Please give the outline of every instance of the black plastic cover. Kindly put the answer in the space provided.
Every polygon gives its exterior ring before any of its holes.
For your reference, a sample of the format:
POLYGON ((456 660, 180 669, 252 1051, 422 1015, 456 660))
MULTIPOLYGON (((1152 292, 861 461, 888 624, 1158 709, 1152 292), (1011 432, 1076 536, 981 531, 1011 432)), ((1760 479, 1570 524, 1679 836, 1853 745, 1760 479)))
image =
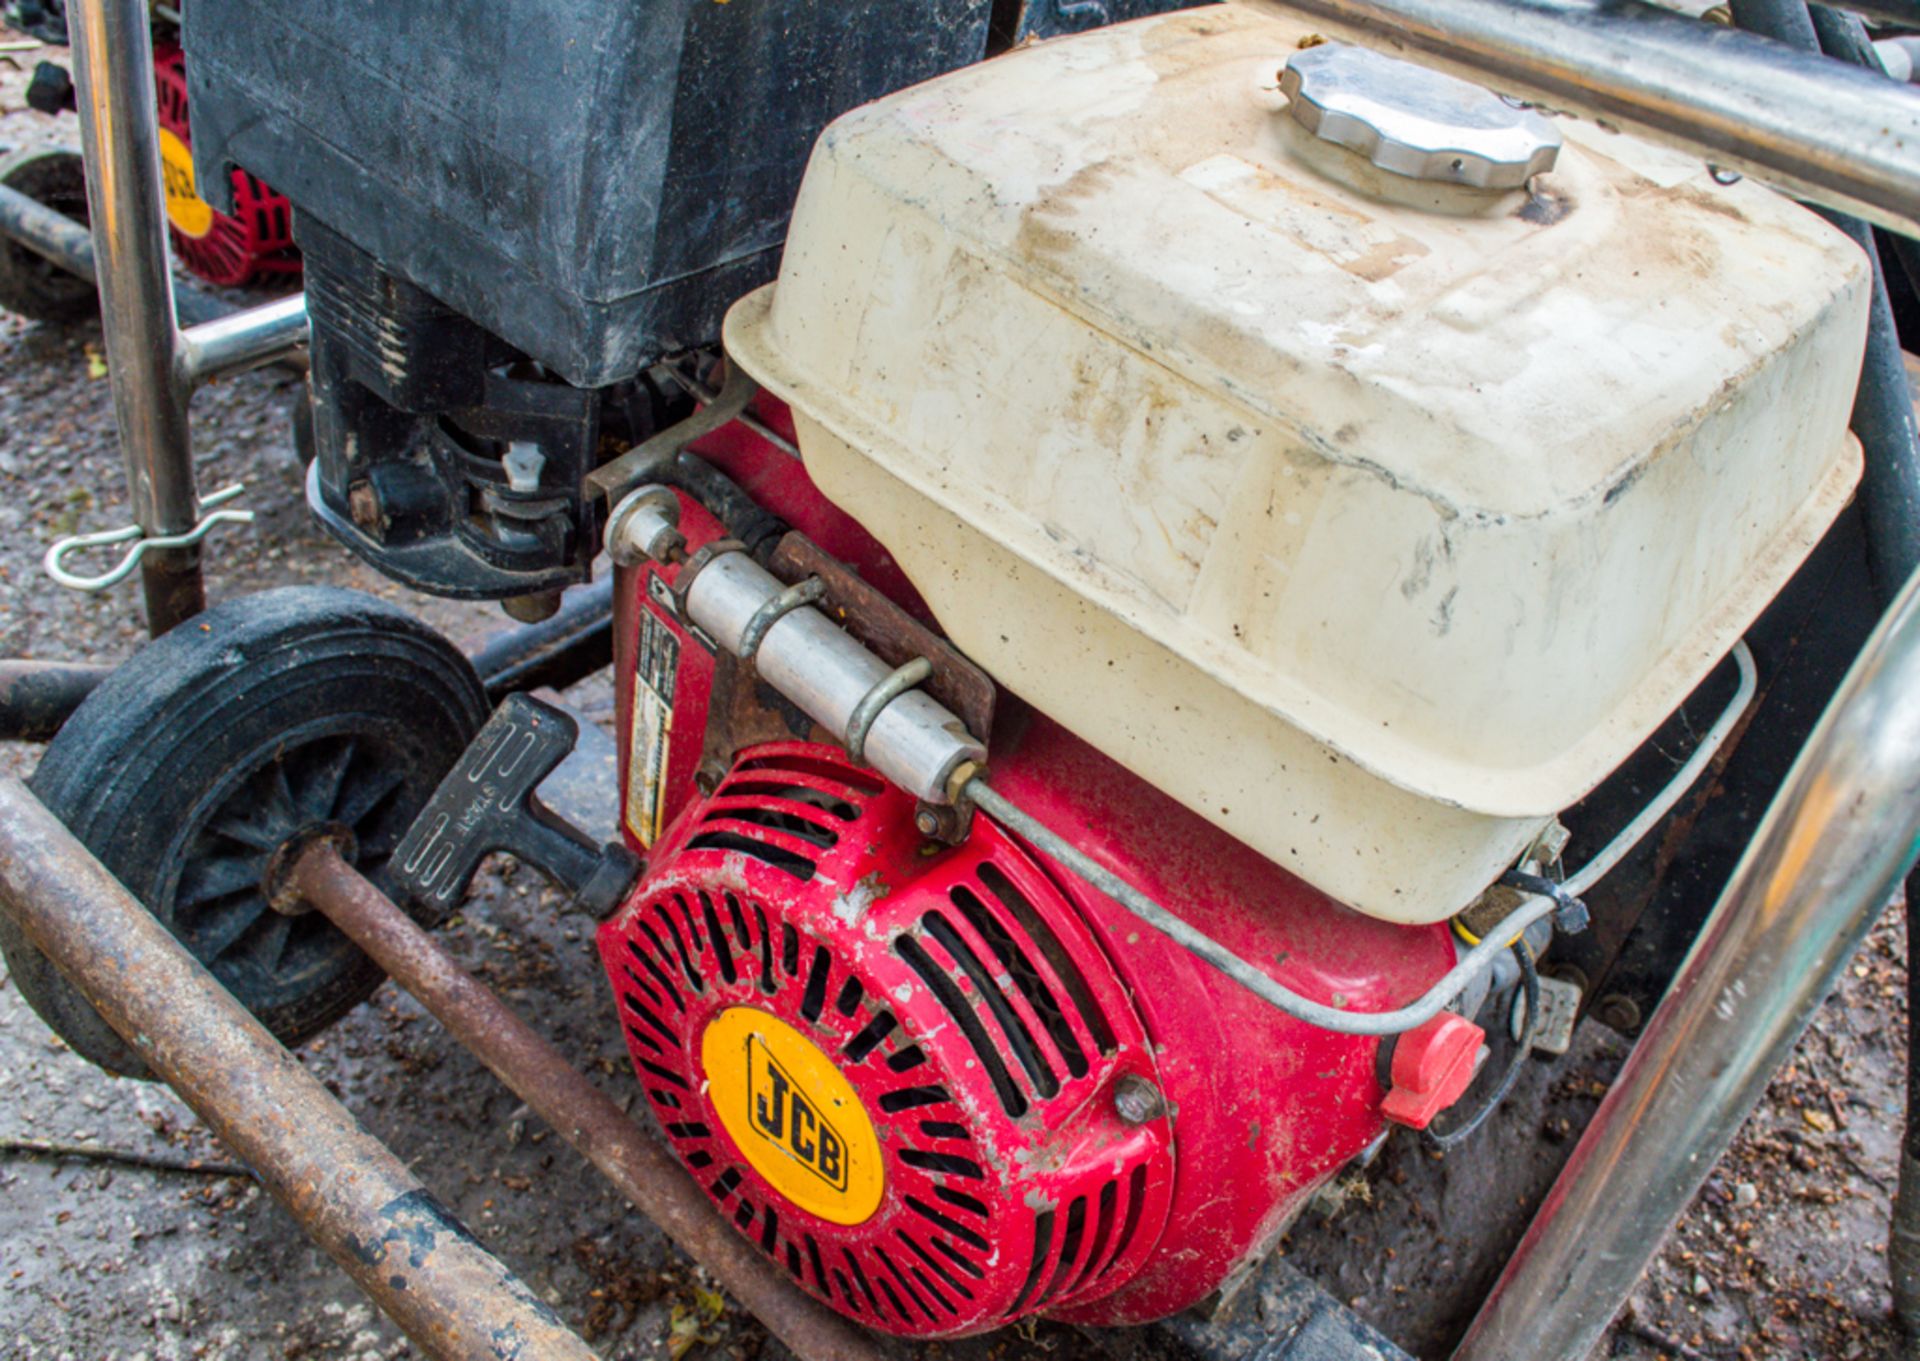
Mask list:
POLYGON ((629 377, 659 355, 711 341, 730 302, 772 277, 804 163, 819 129, 842 111, 979 58, 987 51, 989 0, 193 0, 184 22, 197 183, 216 208, 230 212, 229 170, 240 166, 274 184, 295 206, 441 301, 580 387, 598 387, 629 377))

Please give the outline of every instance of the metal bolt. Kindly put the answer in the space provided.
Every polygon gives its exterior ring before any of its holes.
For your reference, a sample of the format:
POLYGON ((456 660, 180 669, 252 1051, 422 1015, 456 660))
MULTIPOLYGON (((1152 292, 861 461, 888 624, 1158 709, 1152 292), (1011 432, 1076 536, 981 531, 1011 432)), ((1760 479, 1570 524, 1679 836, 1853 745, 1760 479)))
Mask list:
POLYGON ((1633 1033, 1640 1028, 1642 1021, 1640 1007, 1630 998, 1621 994, 1610 994, 1600 1000, 1596 1008, 1597 1018, 1611 1028, 1623 1034, 1633 1033))
POLYGON ((1590 990, 1591 985, 1587 973, 1577 966, 1569 963, 1555 962, 1547 965, 1542 971, 1545 975, 1570 984, 1584 994, 1590 990))
POLYGON ((1138 1075, 1125 1075, 1114 1086, 1114 1108, 1121 1120, 1130 1125, 1140 1125, 1164 1115, 1165 1104, 1161 1093, 1153 1083, 1138 1075))
POLYGON ((558 612, 562 602, 562 589, 554 589, 509 597, 500 602, 503 611, 511 618, 521 623, 536 623, 551 617, 558 612))
POLYGON ((350 516, 354 524, 365 530, 372 531, 380 527, 383 517, 377 493, 368 481, 360 481, 351 486, 348 493, 348 505, 350 516))
POLYGON ((922 835, 930 837, 936 836, 940 830, 940 819, 932 810, 923 808, 915 816, 915 826, 922 835))

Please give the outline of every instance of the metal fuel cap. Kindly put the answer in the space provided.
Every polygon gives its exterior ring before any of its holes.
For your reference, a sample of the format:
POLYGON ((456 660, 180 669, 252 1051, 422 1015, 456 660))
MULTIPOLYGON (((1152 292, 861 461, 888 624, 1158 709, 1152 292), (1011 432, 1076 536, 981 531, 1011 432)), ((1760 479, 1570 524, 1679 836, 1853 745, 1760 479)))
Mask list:
POLYGON ((1485 89, 1429 69, 1348 44, 1324 43, 1293 54, 1280 77, 1293 119, 1320 139, 1359 153, 1383 170, 1411 178, 1488 189, 1515 189, 1553 166, 1562 142, 1559 132, 1541 115, 1511 105, 1485 89))

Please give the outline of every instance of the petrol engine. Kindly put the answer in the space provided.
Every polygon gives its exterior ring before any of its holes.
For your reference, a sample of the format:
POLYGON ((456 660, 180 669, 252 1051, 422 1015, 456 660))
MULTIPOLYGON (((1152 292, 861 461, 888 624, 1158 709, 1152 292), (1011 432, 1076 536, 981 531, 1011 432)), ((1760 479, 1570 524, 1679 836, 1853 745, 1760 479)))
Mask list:
MULTIPOLYGON (((934 1335, 977 1332, 1034 1312, 1109 1324, 1163 1317, 1206 1295, 1269 1245, 1313 1188, 1380 1135, 1378 1041, 1332 1034, 1282 1015, 978 812, 961 828, 829 741, 825 732, 674 611, 676 569, 640 568, 623 580, 620 664, 630 740, 626 753, 627 827, 647 837, 663 821, 642 887, 601 931, 600 946, 643 1090, 680 1157, 742 1232, 828 1304, 887 1332, 934 1335)), ((994 784, 1144 889, 1177 904, 1244 957, 1269 961, 1292 988, 1362 1010, 1389 1009, 1419 994, 1455 961, 1446 927, 1402 928, 1349 912, 1146 785, 1047 719, 1013 702, 991 722, 994 784)), ((882 645, 925 632, 905 611, 838 571, 826 612, 882 645)), ((727 464, 748 477, 802 478, 784 456, 744 442, 727 464)), ((794 500, 822 538, 857 544, 859 532, 809 495, 794 500)), ((1424 1126, 1470 1070, 1409 1099, 1404 1119, 1424 1126)), ((725 531, 690 503, 683 507, 693 556, 722 544, 725 531)), ((822 554, 796 529, 774 559, 820 563, 822 554)), ((1462 1037, 1444 1026, 1406 1045, 1430 1058, 1462 1037)), ((964 709, 976 678, 950 671, 935 685, 964 709)), ((791 644, 772 629, 758 651, 769 668, 791 644)), ((877 580, 890 577, 883 555, 866 561, 877 580)))

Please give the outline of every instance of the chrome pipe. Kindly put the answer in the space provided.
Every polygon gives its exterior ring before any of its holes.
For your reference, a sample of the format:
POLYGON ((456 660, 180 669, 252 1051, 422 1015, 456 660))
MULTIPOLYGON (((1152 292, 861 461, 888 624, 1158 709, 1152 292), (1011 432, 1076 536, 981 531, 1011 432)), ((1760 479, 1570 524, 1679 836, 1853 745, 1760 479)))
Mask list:
POLYGON ((1674 982, 1455 1354, 1455 1361, 1492 1361, 1524 1355, 1539 1361, 1582 1361, 1598 1342, 1652 1258, 1788 1055, 1920 851, 1920 573, 1910 579, 1873 635, 1798 759, 1674 982))
MULTIPOLYGON (((195 482, 165 229, 149 10, 146 0, 74 0, 68 12, 97 283, 100 293, 106 356, 135 520, 147 536, 175 536, 194 529, 199 513, 195 482)), ((151 553, 141 563, 150 632, 157 635, 205 607, 197 545, 151 553)))
POLYGON ((1609 123, 1700 155, 1718 166, 1759 178, 1792 195, 1840 209, 1906 235, 1920 235, 1920 90, 1893 82, 1883 75, 1634 0, 1236 0, 1283 17, 1309 16, 1329 36, 1412 53, 1424 63, 1504 93, 1609 123))
POLYGON ((280 361, 309 340, 309 324, 304 294, 297 294, 186 328, 180 335, 179 357, 180 381, 188 389, 280 361))

